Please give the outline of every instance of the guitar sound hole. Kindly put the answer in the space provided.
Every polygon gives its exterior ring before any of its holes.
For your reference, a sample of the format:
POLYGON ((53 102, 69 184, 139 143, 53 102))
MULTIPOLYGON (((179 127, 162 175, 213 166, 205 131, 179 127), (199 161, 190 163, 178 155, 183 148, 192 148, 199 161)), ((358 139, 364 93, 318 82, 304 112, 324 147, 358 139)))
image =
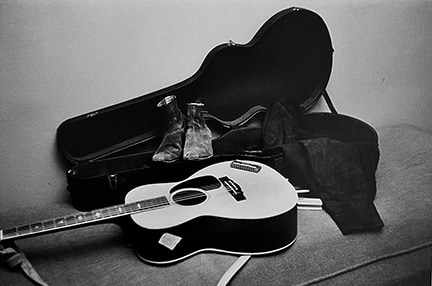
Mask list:
POLYGON ((184 190, 182 191, 176 192, 172 197, 172 199, 176 204, 184 206, 192 206, 197 205, 202 203, 206 200, 207 196, 204 192, 197 190, 184 190))

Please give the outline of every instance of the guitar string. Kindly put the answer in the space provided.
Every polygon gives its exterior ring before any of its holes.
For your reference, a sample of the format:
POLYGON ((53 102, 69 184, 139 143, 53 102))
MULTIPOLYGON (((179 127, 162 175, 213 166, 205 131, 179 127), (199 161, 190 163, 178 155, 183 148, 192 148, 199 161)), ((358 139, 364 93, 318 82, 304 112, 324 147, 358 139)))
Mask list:
MULTIPOLYGON (((143 208, 139 207, 135 210, 129 210, 124 213, 120 213, 112 215, 110 210, 117 208, 126 208, 134 204, 145 203, 146 201, 138 201, 136 202, 128 203, 109 207, 100 209, 92 210, 88 212, 85 212, 74 214, 65 215, 65 216, 31 223, 14 227, 18 236, 20 235, 18 229, 21 227, 29 227, 31 233, 24 233, 27 234, 35 233, 41 231, 46 231, 43 225, 44 222, 51 221, 54 223, 54 229, 61 227, 73 226, 82 223, 86 223, 92 221, 96 221, 99 219, 103 220, 112 217, 122 216, 151 210, 152 209, 166 206, 166 202, 149 204, 143 208), (72 217, 76 218, 83 215, 84 219, 86 214, 90 214, 94 215, 98 212, 102 212, 104 211, 108 211, 110 216, 97 217, 91 220, 85 220, 81 222, 70 224, 66 223, 67 218, 72 217), (34 231, 31 226, 36 224, 42 224, 42 230, 34 231), (65 224, 60 226, 55 225, 56 221, 60 219, 65 220, 65 224)), ((207 197, 206 194, 199 191, 195 191, 195 194, 182 196, 182 197, 175 200, 172 200, 177 203, 199 198, 207 197)), ((229 191, 234 191, 230 186, 224 185, 225 189, 229 191)), ((153 200, 158 198, 151 198, 153 199, 148 199, 148 201, 153 200)))
MULTIPOLYGON (((61 227, 73 226, 82 223, 86 223, 92 221, 107 219, 111 217, 115 217, 147 211, 152 209, 166 206, 166 202, 149 204, 143 208, 139 207, 135 210, 129 210, 124 213, 119 213, 112 215, 111 212, 112 209, 121 208, 126 208, 134 204, 145 203, 146 201, 144 200, 135 202, 117 205, 95 210, 73 214, 66 215, 64 216, 31 223, 17 226, 9 229, 3 229, 5 230, 9 230, 14 228, 16 231, 16 235, 19 236, 19 228, 28 227, 31 233, 36 233, 42 231, 47 231, 44 226, 44 222, 49 222, 51 221, 54 225, 54 229, 61 227), (86 214, 90 214, 93 216, 99 212, 101 213, 108 210, 109 216, 97 217, 91 220, 84 220, 76 223, 76 219, 80 216, 85 217, 86 214), (37 224, 42 224, 42 230, 33 231, 32 226, 37 224), (71 224, 67 224, 67 219, 74 216, 75 222, 71 224), (59 226, 55 225, 57 220, 64 220, 64 225, 59 226)), ((172 199, 176 203, 206 197, 208 195, 199 191, 195 191, 195 194, 182 196, 183 197, 176 199, 172 199)), ((224 186, 228 191, 232 191, 237 192, 230 187, 224 184, 224 186)), ((158 199, 153 197, 152 199, 148 199, 148 201, 158 199)), ((163 198, 167 198, 164 195, 163 198)))
MULTIPOLYGON (((189 195, 185 195, 175 200, 173 199, 174 202, 181 202, 189 200, 194 199, 205 197, 207 197, 207 193, 206 195, 205 193, 200 191, 195 190, 191 192, 193 192, 196 194, 189 195)), ((166 205, 166 203, 161 203, 159 204, 155 203, 157 204, 149 205, 148 208, 158 207, 162 207, 166 205)), ((125 204, 123 205, 131 205, 141 203, 146 201, 135 201, 137 202, 133 202, 125 204)), ((228 191, 235 191, 228 187, 224 185, 225 189, 228 191)), ((143 209, 140 209, 132 211, 133 212, 146 211, 143 209)), ((213 193, 221 188, 219 188, 215 190, 212 190, 212 194, 213 193)), ((107 207, 110 208, 114 208, 112 207, 107 207)))
MULTIPOLYGON (((141 208, 134 210, 127 211, 124 213, 120 213, 113 215, 111 213, 106 217, 100 217, 90 220, 85 220, 71 224, 66 223, 67 218, 72 217, 76 218, 83 215, 84 219, 86 214, 91 214, 94 216, 97 212, 101 212, 106 210, 110 213, 110 209, 125 208, 132 205, 147 202, 145 201, 136 201, 138 202, 133 202, 90 211, 88 212, 76 213, 54 218, 13 227, 11 229, 16 228, 16 236, 17 236, 35 233, 51 230, 61 227, 75 226, 81 223, 86 223, 100 219, 100 220, 121 216, 142 212, 149 211, 153 209, 162 207, 167 206, 166 202, 149 204, 141 208), (31 232, 27 233, 19 234, 17 229, 21 227, 29 227, 30 231, 31 232), (44 229, 43 223, 48 221, 52 221, 54 225, 54 228, 44 229), (33 230, 31 226, 37 224, 42 224, 42 229, 37 231, 33 230), (55 226, 55 221, 60 219, 65 220, 65 225, 55 226)), ((196 194, 182 196, 182 197, 173 201, 177 203, 182 202, 189 200, 207 197, 206 194, 196 190, 196 194)), ((9 230, 8 228, 3 230, 9 230)))

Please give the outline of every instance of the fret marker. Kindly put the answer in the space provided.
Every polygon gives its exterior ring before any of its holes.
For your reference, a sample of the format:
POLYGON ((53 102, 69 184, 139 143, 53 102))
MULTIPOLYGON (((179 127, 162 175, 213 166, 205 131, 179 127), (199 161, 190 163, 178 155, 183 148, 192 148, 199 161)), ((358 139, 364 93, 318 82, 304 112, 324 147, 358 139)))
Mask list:
POLYGON ((96 212, 95 215, 96 218, 98 218, 102 215, 101 214, 100 212, 96 212))
POLYGON ((120 213, 124 212, 122 211, 124 210, 120 207, 118 207, 119 214, 120 213))
POLYGON ((83 216, 80 215, 77 217, 78 221, 82 221, 83 220, 83 216))
POLYGON ((137 203, 138 208, 141 209, 141 207, 140 203, 137 203))

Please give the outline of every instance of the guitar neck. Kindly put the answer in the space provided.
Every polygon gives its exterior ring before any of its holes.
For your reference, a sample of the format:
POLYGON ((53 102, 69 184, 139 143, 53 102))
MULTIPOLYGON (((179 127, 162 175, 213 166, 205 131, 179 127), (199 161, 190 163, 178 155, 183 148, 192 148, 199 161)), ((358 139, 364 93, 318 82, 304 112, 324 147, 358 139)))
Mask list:
POLYGON ((169 206, 170 204, 168 199, 164 196, 126 204, 122 204, 100 209, 84 212, 77 213, 33 223, 0 230, 0 242, 3 241, 17 239, 56 231, 65 230, 74 227, 79 227, 105 220, 116 218, 136 213, 148 211, 169 206))

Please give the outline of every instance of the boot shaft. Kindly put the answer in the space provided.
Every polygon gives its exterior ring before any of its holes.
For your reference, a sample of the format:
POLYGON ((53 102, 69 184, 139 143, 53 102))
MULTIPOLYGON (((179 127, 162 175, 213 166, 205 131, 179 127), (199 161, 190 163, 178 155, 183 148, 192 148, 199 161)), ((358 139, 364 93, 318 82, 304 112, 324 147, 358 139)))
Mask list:
POLYGON ((152 158, 153 161, 167 162, 168 163, 173 162, 177 160, 181 157, 183 147, 184 135, 185 131, 186 123, 185 117, 178 107, 175 95, 171 95, 162 99, 157 105, 158 108, 164 109, 165 117, 167 122, 168 122, 164 136, 158 148, 152 158))
POLYGON ((213 151, 211 142, 212 138, 211 132, 205 122, 203 115, 203 110, 204 104, 198 102, 188 103, 187 122, 187 129, 185 137, 185 141, 183 158, 186 160, 201 160, 209 158, 213 155, 213 151))
POLYGON ((204 127, 205 123, 205 121, 203 115, 203 111, 204 103, 195 102, 193 103, 188 103, 187 106, 188 107, 187 114, 187 127, 190 128, 204 127))
POLYGON ((168 125, 182 121, 184 118, 184 116, 179 109, 175 95, 171 95, 164 98, 160 101, 158 102, 157 107, 160 108, 164 109, 168 123, 168 125))

